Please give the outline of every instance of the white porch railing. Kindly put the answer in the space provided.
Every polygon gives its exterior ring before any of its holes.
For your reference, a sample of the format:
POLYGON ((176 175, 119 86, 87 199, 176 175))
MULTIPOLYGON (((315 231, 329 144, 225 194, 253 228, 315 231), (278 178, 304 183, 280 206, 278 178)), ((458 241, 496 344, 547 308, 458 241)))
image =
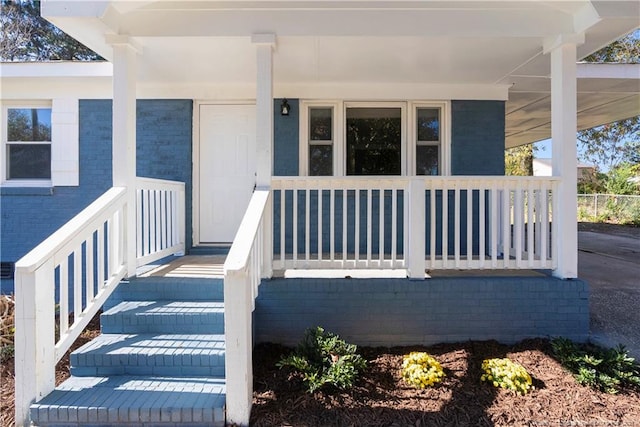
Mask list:
POLYGON ((274 269, 303 269, 350 268, 381 269, 408 268, 412 277, 423 277, 425 269, 536 269, 555 268, 557 264, 550 225, 556 201, 553 197, 558 182, 556 178, 522 177, 453 176, 447 177, 277 177, 272 180, 274 196, 274 269))
POLYGON ((185 247, 185 184, 181 182, 137 177, 136 205, 137 226, 137 266, 144 265, 172 254, 184 253, 185 247))
MULTIPOLYGON (((30 404, 41 399, 54 389, 55 366, 123 278, 135 274, 136 265, 130 270, 126 264, 127 243, 126 239, 127 189, 114 186, 16 263, 15 280, 16 297, 15 372, 16 394, 15 399, 16 425, 28 425, 30 404), (56 300, 58 309, 56 322, 56 300)), ((184 184, 141 178, 138 182, 138 246, 138 265, 161 258, 171 253, 184 251, 184 184)))
POLYGON ((225 336, 226 344, 225 372, 226 378, 226 420, 228 424, 248 425, 251 407, 252 395, 252 316, 261 278, 269 276, 271 266, 270 251, 264 249, 270 247, 270 189, 259 189, 254 192, 224 265, 225 336))

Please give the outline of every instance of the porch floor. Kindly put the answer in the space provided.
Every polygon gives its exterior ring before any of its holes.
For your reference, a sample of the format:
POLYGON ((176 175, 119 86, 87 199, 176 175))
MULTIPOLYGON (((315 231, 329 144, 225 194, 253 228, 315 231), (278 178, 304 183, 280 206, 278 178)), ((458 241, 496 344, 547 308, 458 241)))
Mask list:
POLYGON ((165 258, 154 263, 138 268, 137 273, 139 277, 165 277, 176 278, 180 277, 195 278, 207 278, 222 279, 224 276, 223 266, 227 255, 216 254, 218 255, 190 255, 165 258))
MULTIPOLYGON (((166 258, 155 263, 138 268, 138 277, 161 277, 176 278, 180 277, 193 278, 209 278, 222 279, 224 275, 224 263, 227 255, 218 254, 214 255, 190 255, 166 258)), ((273 270, 273 277, 280 278, 356 278, 360 279, 375 278, 395 278, 399 279, 407 277, 407 269, 301 269, 297 270, 289 269, 287 270, 273 270)), ((425 272, 425 278, 450 277, 542 277, 550 275, 550 271, 521 269, 467 270, 461 270, 450 269, 425 272)))

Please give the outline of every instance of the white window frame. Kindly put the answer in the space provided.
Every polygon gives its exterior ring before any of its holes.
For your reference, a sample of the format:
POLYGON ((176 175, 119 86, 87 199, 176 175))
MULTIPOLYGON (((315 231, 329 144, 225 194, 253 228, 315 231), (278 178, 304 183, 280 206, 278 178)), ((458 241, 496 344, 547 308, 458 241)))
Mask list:
POLYGON ((344 143, 342 149, 343 157, 342 162, 343 168, 343 172, 346 176, 346 160, 347 155, 346 138, 346 112, 348 108, 399 108, 401 112, 401 171, 399 176, 407 176, 407 103, 394 101, 384 102, 365 102, 355 101, 353 102, 344 102, 344 125, 342 129, 344 143))
POLYGON ((346 108, 400 108, 402 120, 401 163, 401 176, 416 176, 417 114, 417 108, 440 108, 440 156, 441 165, 440 176, 449 176, 451 168, 450 156, 451 134, 451 101, 378 101, 374 102, 364 101, 314 100, 300 100, 299 142, 299 176, 308 176, 309 134, 309 108, 333 108, 333 177, 346 177, 346 108))
POLYGON ((300 108, 299 137, 299 176, 309 176, 309 148, 310 144, 309 135, 309 110, 312 108, 331 108, 333 112, 332 122, 333 128, 332 127, 333 164, 333 176, 343 176, 344 172, 342 158, 343 137, 344 133, 342 130, 343 126, 343 103, 339 101, 300 101, 300 108))
POLYGON ((2 115, 0 126, 0 187, 38 187, 79 186, 79 101, 75 98, 57 98, 50 100, 20 100, 2 101, 1 105, 2 115), (8 116, 8 110, 17 108, 51 108, 51 179, 47 180, 25 179, 7 179, 7 158, 8 128, 7 124, 8 116))
POLYGON ((440 109, 440 170, 439 176, 450 176, 450 154, 451 130, 450 117, 451 111, 450 102, 446 101, 437 102, 421 101, 409 102, 409 129, 411 129, 409 137, 408 152, 408 161, 409 171, 411 176, 416 176, 416 148, 418 143, 417 136, 417 110, 420 108, 435 108, 440 109))
MULTIPOLYGON (((17 143, 21 141, 8 141, 8 109, 50 109, 52 118, 51 129, 51 141, 22 141, 29 144, 48 145, 51 147, 51 161, 49 166, 52 170, 53 156, 53 107, 51 101, 26 101, 24 102, 16 101, 14 102, 4 102, 2 108, 2 143, 0 163, 0 176, 2 179, 2 186, 11 187, 52 187, 52 179, 9 179, 7 167, 8 157, 8 144, 17 143)), ((50 170, 51 177, 54 172, 50 170)))

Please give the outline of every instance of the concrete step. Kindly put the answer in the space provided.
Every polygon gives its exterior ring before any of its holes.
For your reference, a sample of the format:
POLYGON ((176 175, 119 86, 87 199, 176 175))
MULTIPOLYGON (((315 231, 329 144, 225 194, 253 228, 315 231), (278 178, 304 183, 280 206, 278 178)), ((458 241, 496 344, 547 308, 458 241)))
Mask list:
POLYGON ((103 334, 73 352, 70 357, 72 376, 148 375, 163 376, 212 376, 224 377, 225 349, 224 335, 154 334, 103 334))
POLYGON ((223 301, 223 279, 219 278, 159 277, 144 277, 142 278, 133 278, 128 281, 121 282, 102 308, 106 311, 123 301, 175 300, 178 299, 182 301, 223 301))
POLYGON ((87 426, 124 425, 147 426, 151 425, 174 426, 224 426, 225 422, 224 410, 226 395, 226 387, 223 379, 209 378, 115 376, 113 377, 72 377, 59 386, 50 394, 30 408, 31 418, 36 426, 87 426))
POLYGON ((160 300, 158 301, 124 301, 102 313, 101 318, 101 330, 103 334, 139 334, 152 333, 175 334, 224 334, 224 303, 216 301, 182 301, 160 300))

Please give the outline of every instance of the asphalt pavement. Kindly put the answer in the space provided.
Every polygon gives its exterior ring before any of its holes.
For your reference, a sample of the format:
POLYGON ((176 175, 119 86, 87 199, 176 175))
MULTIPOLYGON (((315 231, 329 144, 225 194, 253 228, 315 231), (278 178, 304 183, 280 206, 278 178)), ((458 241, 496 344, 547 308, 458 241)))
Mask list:
POLYGON ((623 233, 609 234, 587 231, 578 231, 578 276, 589 283, 590 291, 590 318, 591 340, 596 343, 610 347, 622 343, 636 360, 640 360, 640 238, 637 233, 623 233))

